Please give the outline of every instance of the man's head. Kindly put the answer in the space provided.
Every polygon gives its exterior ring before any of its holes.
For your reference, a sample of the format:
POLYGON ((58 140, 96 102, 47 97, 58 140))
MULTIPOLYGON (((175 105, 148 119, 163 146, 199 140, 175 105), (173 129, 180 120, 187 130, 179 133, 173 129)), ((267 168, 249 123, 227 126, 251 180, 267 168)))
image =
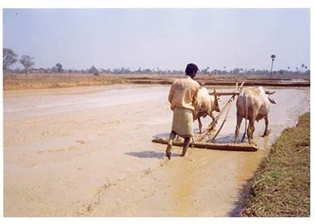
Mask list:
POLYGON ((187 65, 185 71, 186 75, 190 76, 192 79, 195 77, 198 70, 198 69, 197 65, 196 65, 192 63, 191 63, 187 65))

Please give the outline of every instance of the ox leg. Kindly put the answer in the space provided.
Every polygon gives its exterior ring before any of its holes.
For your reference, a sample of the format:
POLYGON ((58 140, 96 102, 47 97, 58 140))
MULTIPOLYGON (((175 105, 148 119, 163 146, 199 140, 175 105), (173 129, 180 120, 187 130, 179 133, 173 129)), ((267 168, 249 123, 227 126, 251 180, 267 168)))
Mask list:
POLYGON ((247 131, 247 133, 249 144, 254 144, 253 139, 253 134, 255 130, 254 124, 255 120, 253 120, 253 119, 249 121, 249 125, 247 131))
POLYGON ((199 134, 201 134, 202 130, 202 124, 199 116, 198 118, 199 130, 199 134))
POLYGON ((235 132, 235 141, 233 142, 237 143, 238 139, 239 132, 240 126, 242 122, 243 117, 239 115, 237 115, 237 122, 235 132))
POLYGON ((268 114, 265 118, 265 128, 264 133, 262 137, 268 136, 270 131, 269 129, 268 131, 269 121, 268 114))

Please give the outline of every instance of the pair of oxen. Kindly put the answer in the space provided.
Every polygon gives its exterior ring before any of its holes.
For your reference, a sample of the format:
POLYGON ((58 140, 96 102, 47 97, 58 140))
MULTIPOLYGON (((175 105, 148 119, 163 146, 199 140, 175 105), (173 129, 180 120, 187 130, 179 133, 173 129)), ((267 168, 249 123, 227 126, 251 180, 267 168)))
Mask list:
MULTIPOLYGON (((265 128, 263 136, 267 136, 270 130, 268 130, 269 121, 268 116, 270 109, 270 104, 276 104, 275 100, 271 99, 262 86, 257 87, 245 87, 241 88, 241 89, 236 102, 237 112, 237 119, 235 133, 235 144, 238 140, 239 131, 243 118, 245 118, 245 132, 243 137, 242 142, 244 141, 245 133, 247 133, 248 140, 249 144, 254 144, 253 139, 253 134, 255 130, 254 122, 263 119, 265 120, 265 128), (249 122, 248 127, 247 126, 247 121, 249 122)), ((194 120, 198 119, 199 125, 199 131, 201 134, 202 124, 200 118, 208 115, 214 120, 215 118, 212 112, 215 111, 220 112, 219 102, 219 98, 216 94, 214 95, 209 95, 208 91, 205 87, 201 87, 198 92, 197 97, 196 109, 194 115, 194 120)))

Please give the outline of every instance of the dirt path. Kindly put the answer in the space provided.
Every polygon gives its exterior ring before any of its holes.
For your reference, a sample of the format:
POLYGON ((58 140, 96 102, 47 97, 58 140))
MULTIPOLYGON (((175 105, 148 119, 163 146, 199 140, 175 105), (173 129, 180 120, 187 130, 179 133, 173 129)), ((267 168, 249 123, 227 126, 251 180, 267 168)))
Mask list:
MULTIPOLYGON (((179 157, 182 148, 175 147, 172 160, 168 161, 164 159, 165 145, 151 143, 152 135, 168 135, 171 124, 172 115, 167 100, 169 86, 153 86, 149 87, 131 86, 112 86, 108 87, 89 87, 48 90, 37 90, 4 92, 4 216, 231 216, 239 199, 242 187, 252 175, 271 144, 284 128, 295 125, 298 115, 310 110, 310 88, 285 90, 278 90, 273 97, 279 104, 271 107, 270 120, 271 135, 267 138, 257 137, 263 133, 263 122, 257 123, 255 132, 257 143, 262 149, 257 152, 234 152, 197 149, 190 149, 188 156, 184 158, 179 157)), ((235 106, 233 106, 230 116, 218 139, 223 142, 232 141, 235 123, 235 106)), ((222 98, 223 104, 228 98, 222 98)), ((202 121, 206 125, 208 118, 202 121)))

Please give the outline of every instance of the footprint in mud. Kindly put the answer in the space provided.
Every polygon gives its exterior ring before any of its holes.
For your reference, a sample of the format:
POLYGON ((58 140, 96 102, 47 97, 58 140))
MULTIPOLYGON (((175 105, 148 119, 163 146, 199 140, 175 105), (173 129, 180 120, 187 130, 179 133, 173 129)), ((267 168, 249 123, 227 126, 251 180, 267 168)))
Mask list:
POLYGON ((46 131, 42 133, 42 136, 50 135, 50 132, 48 131, 46 131))
POLYGON ((63 152, 73 150, 75 149, 75 146, 71 146, 69 147, 56 149, 46 150, 42 150, 37 152, 37 154, 46 153, 61 152, 63 152))
POLYGON ((147 175, 152 173, 152 171, 149 167, 148 169, 146 169, 140 173, 139 177, 143 177, 147 175))

